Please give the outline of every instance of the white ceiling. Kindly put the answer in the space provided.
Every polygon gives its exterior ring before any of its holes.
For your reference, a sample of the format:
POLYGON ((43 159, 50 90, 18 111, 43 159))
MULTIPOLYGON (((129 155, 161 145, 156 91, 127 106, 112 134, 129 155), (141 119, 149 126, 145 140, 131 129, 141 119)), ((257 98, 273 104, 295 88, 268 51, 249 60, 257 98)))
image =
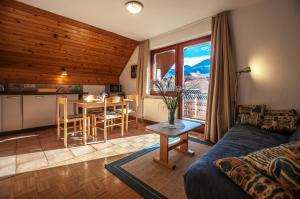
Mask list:
POLYGON ((193 22, 213 15, 221 11, 234 9, 252 4, 261 0, 139 0, 144 4, 144 8, 141 13, 134 15, 127 12, 124 5, 129 0, 18 0, 20 1, 33 6, 70 18, 122 35, 139 41, 153 37, 193 22))

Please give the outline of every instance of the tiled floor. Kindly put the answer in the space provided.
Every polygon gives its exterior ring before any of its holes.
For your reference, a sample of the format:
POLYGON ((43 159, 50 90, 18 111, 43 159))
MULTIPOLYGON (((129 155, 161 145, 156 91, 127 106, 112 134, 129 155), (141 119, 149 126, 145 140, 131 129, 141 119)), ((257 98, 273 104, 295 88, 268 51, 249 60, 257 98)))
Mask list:
POLYGON ((97 139, 89 138, 87 145, 83 145, 80 136, 72 136, 67 142, 71 145, 67 148, 63 148, 63 140, 57 141, 56 138, 56 129, 49 129, 30 133, 18 134, 3 137, 0 137, 0 179, 16 174, 43 169, 76 163, 86 161, 124 154, 140 150, 159 142, 159 136, 155 134, 150 134, 144 131, 145 124, 141 124, 139 129, 132 128, 129 132, 125 133, 125 137, 121 137, 120 133, 120 129, 116 129, 111 133, 109 135, 109 139, 107 142, 103 142, 103 133, 98 133, 97 139))
MULTIPOLYGON (((84 147, 78 137, 74 137, 69 141, 71 145, 69 148, 64 148, 62 141, 56 141, 55 129, 51 129, 42 131, 8 136, 0 136, 0 177, 0 198, 39 198, 43 199, 64 198, 78 198, 82 199, 89 198, 98 198, 137 199, 141 198, 137 193, 121 181, 107 170, 104 165, 108 163, 119 159, 125 156, 129 153, 140 149, 158 142, 158 136, 145 131, 145 126, 150 124, 141 122, 138 129, 131 127, 124 137, 121 137, 119 129, 115 129, 115 131, 108 135, 109 141, 105 143, 101 142, 103 134, 99 134, 99 140, 89 140, 89 144, 84 147)), ((193 136, 198 136, 202 134, 193 134, 193 136)))

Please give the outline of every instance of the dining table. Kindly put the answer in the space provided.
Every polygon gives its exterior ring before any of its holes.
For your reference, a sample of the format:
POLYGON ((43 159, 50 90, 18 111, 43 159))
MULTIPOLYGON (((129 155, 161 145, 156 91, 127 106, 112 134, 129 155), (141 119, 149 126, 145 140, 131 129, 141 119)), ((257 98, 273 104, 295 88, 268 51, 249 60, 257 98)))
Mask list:
MULTIPOLYGON (((82 109, 83 119, 84 117, 83 126, 83 134, 84 144, 86 144, 87 126, 87 113, 88 109, 103 108, 104 108, 105 104, 103 100, 99 99, 95 100, 86 100, 83 99, 79 100, 69 100, 69 102, 74 104, 74 113, 77 114, 80 107, 82 109)), ((118 107, 122 106, 122 102, 120 101, 116 101, 118 102, 107 102, 106 107, 118 107)), ((129 103, 133 100, 127 99, 123 99, 123 106, 121 110, 125 107, 126 111, 125 113, 128 113, 129 103)), ((125 116, 122 113, 123 117, 125 116)), ((124 117, 123 120, 124 122, 124 117)))

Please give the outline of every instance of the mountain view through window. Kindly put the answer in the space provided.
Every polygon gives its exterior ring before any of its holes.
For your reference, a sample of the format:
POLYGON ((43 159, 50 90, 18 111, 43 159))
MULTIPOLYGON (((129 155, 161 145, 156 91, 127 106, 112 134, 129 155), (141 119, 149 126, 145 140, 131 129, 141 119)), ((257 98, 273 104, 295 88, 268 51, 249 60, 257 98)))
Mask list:
POLYGON ((183 118, 201 120, 205 121, 206 115, 206 111, 208 91, 210 72, 210 58, 211 42, 207 42, 196 45, 187 47, 183 49, 183 80, 183 84, 189 91, 189 95, 185 96, 183 100, 183 118))

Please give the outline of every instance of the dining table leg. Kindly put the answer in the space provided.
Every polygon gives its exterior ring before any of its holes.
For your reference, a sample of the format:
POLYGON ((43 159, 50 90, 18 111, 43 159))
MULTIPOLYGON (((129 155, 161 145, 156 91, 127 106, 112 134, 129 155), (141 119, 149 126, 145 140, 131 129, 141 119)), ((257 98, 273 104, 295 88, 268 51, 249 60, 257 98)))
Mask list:
POLYGON ((83 140, 84 144, 86 144, 87 136, 87 109, 86 104, 84 104, 83 109, 83 140))
POLYGON ((91 134, 91 130, 90 132, 91 126, 91 120, 89 116, 88 118, 88 125, 87 123, 88 129, 88 135, 90 138, 91 134))
POLYGON ((126 109, 125 116, 126 117, 125 122, 125 130, 127 133, 128 129, 129 117, 129 105, 127 101, 126 105, 126 109))
MULTIPOLYGON (((108 120, 106 119, 104 119, 104 142, 108 141, 107 140, 107 132, 108 128, 107 130, 108 120)), ((96 128, 96 132, 97 134, 97 130, 96 128)))
MULTIPOLYGON (((124 118, 125 120, 124 116, 124 112, 122 109, 121 116, 121 136, 124 136, 124 126, 125 128, 124 123, 124 118)), ((122 107, 123 109, 123 106, 122 107)))

